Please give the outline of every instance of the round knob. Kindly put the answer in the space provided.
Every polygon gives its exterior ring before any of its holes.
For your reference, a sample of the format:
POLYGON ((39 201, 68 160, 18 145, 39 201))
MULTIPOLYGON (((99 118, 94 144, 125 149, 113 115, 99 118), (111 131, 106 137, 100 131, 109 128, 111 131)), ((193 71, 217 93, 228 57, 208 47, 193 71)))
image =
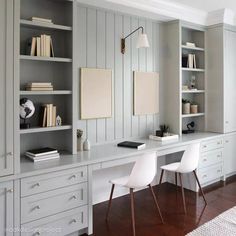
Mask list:
POLYGON ((35 236, 39 236, 40 234, 40 232, 37 232, 33 235, 35 236))
POLYGON ((73 175, 69 178, 71 179, 75 179, 76 177, 76 175, 73 175))
POLYGON ((13 156, 13 152, 9 152, 8 151, 7 156, 13 156))
POLYGON ((40 208, 40 206, 38 205, 34 208, 39 210, 40 208))
POLYGON ((74 219, 70 222, 72 223, 76 223, 77 221, 78 220, 74 219))
POLYGON ((72 199, 76 199, 78 198, 74 195, 73 194, 72 199))
POLYGON ((13 193, 14 190, 12 189, 7 190, 8 193, 13 193))
POLYGON ((226 124, 229 124, 229 121, 226 121, 226 124))
POLYGON ((36 183, 33 187, 39 187, 40 185, 40 183, 36 183))

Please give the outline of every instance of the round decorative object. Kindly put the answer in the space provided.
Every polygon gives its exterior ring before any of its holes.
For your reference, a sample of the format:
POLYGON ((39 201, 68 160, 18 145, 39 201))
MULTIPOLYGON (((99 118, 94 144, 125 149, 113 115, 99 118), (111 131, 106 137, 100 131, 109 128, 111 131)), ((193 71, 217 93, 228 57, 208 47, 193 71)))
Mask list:
POLYGON ((24 120, 24 124, 21 124, 21 128, 29 128, 30 125, 28 124, 26 124, 25 120, 33 116, 35 111, 35 108, 33 102, 27 98, 23 98, 21 99, 20 100, 20 118, 24 120))

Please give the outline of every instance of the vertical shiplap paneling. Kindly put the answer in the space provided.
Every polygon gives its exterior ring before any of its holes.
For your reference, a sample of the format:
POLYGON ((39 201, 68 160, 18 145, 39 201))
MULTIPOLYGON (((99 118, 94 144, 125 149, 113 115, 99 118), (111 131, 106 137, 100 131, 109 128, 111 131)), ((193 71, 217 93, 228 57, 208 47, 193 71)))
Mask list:
MULTIPOLYGON (((98 11, 97 14, 97 58, 97 68, 105 68, 106 66, 106 58, 105 60, 106 55, 105 51, 106 45, 105 47, 106 39, 106 21, 105 12, 101 11, 98 11)), ((97 119, 97 142, 102 143, 100 142, 105 142, 106 136, 106 132, 105 119, 97 119)))
MULTIPOLYGON (((159 72, 159 68, 158 51, 159 33, 159 29, 156 23, 152 23, 152 33, 153 37, 152 41, 157 43, 153 43, 153 71, 159 72)), ((153 116, 154 130, 159 129, 159 114, 153 116)), ((159 98, 159 102, 161 97, 160 95, 161 91, 160 89, 159 98)), ((160 112, 160 108, 159 106, 159 110, 160 112)), ((160 81, 159 82, 160 84, 160 81)))
MULTIPOLYGON (((92 68, 96 68, 97 64, 97 38, 97 12, 95 9, 92 9, 88 8, 87 11, 87 67, 92 68)), ((88 120, 87 123, 87 136, 92 144, 97 142, 97 124, 96 120, 88 120)))
POLYGON ((115 64, 114 71, 115 97, 115 139, 119 139, 123 138, 123 92, 124 94, 123 87, 123 57, 120 51, 120 40, 123 36, 123 17, 120 15, 116 14, 115 17, 115 50, 115 64))
POLYGON ((115 51, 114 53, 115 47, 114 43, 115 41, 115 23, 114 14, 109 12, 107 12, 106 15, 106 48, 105 52, 106 56, 106 68, 113 69, 113 78, 112 84, 113 98, 112 117, 113 118, 110 118, 106 119, 106 141, 113 141, 115 138, 115 134, 114 115, 115 102, 114 95, 114 75, 115 55, 115 51))
POLYGON ((112 118, 83 121, 78 120, 78 128, 83 129, 87 137, 92 144, 108 142, 119 139, 125 138, 145 136, 159 127, 159 115, 137 116, 133 116, 133 71, 159 71, 158 54, 158 47, 159 43, 158 32, 158 24, 149 20, 140 19, 136 17, 126 15, 122 15, 112 12, 83 6, 78 4, 78 16, 77 20, 78 30, 78 71, 81 67, 100 68, 111 68, 113 71, 113 114, 112 118), (148 49, 136 49, 136 45, 138 33, 134 34, 130 38, 126 40, 126 52, 123 56, 120 51, 120 39, 134 30, 139 26, 144 26, 145 31, 148 35, 151 47, 148 49))
MULTIPOLYGON (((130 39, 129 37, 126 41, 126 51, 123 57, 124 58, 123 63, 124 70, 123 71, 123 85, 124 97, 123 101, 124 115, 123 113, 124 119, 124 137, 128 137, 127 138, 131 137, 131 130, 132 104, 131 89, 132 89, 130 67, 131 69, 131 44, 130 39)), ((123 22, 124 33, 124 37, 128 35, 131 31, 131 19, 129 16, 125 16, 123 22)))
MULTIPOLYGON (((147 55, 146 68, 148 72, 152 72, 155 71, 153 67, 153 43, 152 26, 152 22, 147 20, 145 30, 148 37, 149 42, 150 46, 147 50, 147 55)), ((147 115, 147 132, 148 134, 152 134, 154 130, 154 115, 147 115)))
MULTIPOLYGON (((87 9, 84 7, 78 7, 77 25, 78 27, 77 31, 79 36, 78 39, 77 45, 78 51, 78 71, 82 67, 86 67, 87 65, 87 50, 86 52, 87 44, 87 9)), ((79 119, 77 125, 78 128, 83 130, 84 132, 84 136, 87 135, 86 125, 86 121, 84 120, 80 120, 80 95, 79 93, 78 100, 78 113, 79 111, 78 117, 79 119)), ((80 71, 79 71, 78 86, 78 91, 80 91, 80 71)))
MULTIPOLYGON (((136 44, 138 36, 136 34, 132 36, 131 41, 132 44, 130 48, 131 48, 131 70, 132 86, 131 93, 133 99, 133 89, 134 85, 133 74, 134 71, 139 70, 138 55, 138 51, 136 48, 136 44)), ((132 135, 133 137, 137 137, 140 136, 139 131, 139 117, 137 116, 132 115, 132 119, 131 123, 132 127, 132 135)), ((131 20, 131 31, 137 29, 138 25, 138 19, 133 17, 131 20)), ((132 114, 134 114, 133 112, 134 110, 133 105, 134 105, 132 101, 132 114)))
MULTIPOLYGON (((147 49, 146 48, 142 48, 138 50, 139 58, 139 71, 144 72, 146 72, 146 53, 147 49)), ((139 117, 139 128, 140 136, 145 137, 143 136, 147 135, 147 116, 145 115, 143 115, 139 117)), ((139 26, 143 26, 145 30, 146 22, 143 20, 139 20, 139 26)))

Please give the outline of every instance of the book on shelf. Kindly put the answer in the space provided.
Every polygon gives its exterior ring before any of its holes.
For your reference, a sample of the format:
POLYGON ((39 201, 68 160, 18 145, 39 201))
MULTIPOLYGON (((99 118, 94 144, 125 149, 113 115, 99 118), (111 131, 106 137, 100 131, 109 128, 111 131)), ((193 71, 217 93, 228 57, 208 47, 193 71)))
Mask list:
POLYGON ((187 67, 193 69, 193 68, 197 68, 196 63, 196 55, 194 54, 188 54, 188 58, 187 67))
POLYGON ((38 17, 33 16, 31 19, 33 22, 45 23, 49 23, 52 24, 52 22, 53 24, 52 19, 50 19, 38 17))
POLYGON ((53 87, 52 83, 42 82, 29 82, 31 83, 27 83, 25 88, 26 88, 27 91, 53 91, 53 87))
POLYGON ((36 149, 27 151, 24 155, 33 161, 36 162, 48 160, 56 159, 60 158, 60 155, 57 149, 46 147, 47 148, 36 149))
POLYGON ((55 127, 56 125, 57 110, 56 106, 55 106, 52 104, 44 104, 41 108, 40 122, 40 126, 43 127, 55 127))
POLYGON ((50 57, 54 57, 54 52, 52 39, 50 35, 43 34, 41 35, 36 37, 32 37, 27 43, 27 45, 26 54, 32 56, 50 57))

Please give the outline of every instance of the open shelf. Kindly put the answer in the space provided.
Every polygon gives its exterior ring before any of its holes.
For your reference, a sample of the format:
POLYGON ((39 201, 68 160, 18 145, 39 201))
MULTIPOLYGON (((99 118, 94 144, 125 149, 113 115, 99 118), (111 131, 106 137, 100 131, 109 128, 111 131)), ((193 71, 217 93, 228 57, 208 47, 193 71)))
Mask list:
POLYGON ((205 90, 182 90, 182 93, 185 94, 192 94, 205 93, 205 90))
POLYGON ((34 56, 24 55, 20 55, 20 59, 22 60, 41 61, 56 62, 61 62, 68 63, 72 62, 72 59, 68 58, 51 57, 46 57, 34 56))
POLYGON ((38 22, 27 20, 21 19, 20 21, 20 25, 25 27, 32 28, 40 28, 44 29, 57 30, 72 31, 72 27, 69 26, 59 25, 51 23, 44 23, 38 22))
POLYGON ((193 68, 188 68, 182 67, 182 71, 186 71, 197 72, 205 72, 205 69, 193 68))
POLYGON ((206 114, 204 113, 198 113, 194 114, 182 114, 182 118, 186 118, 195 117, 203 116, 206 114))
POLYGON ((63 125, 63 126, 47 127, 37 127, 33 128, 25 129, 20 130, 20 134, 29 134, 34 133, 47 132, 60 131, 64 130, 68 130, 72 129, 72 126, 70 125, 63 125))
POLYGON ((183 49, 197 51, 205 51, 205 49, 204 48, 196 47, 191 47, 184 45, 181 46, 182 48, 183 49))
POLYGON ((20 95, 32 96, 35 95, 68 95, 72 94, 72 91, 68 90, 55 90, 53 91, 20 91, 20 95))

